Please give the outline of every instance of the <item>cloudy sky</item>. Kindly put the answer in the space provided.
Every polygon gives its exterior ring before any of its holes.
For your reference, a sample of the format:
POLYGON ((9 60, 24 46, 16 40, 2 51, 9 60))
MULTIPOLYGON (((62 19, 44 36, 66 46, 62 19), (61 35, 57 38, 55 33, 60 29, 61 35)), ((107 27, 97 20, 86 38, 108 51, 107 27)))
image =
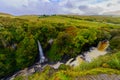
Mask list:
POLYGON ((78 14, 82 15, 80 14, 87 15, 98 15, 102 14, 106 12, 113 11, 120 11, 120 0, 0 0, 0 12, 9 13, 14 15, 18 15, 33 14, 40 14, 38 15, 45 14, 78 14))

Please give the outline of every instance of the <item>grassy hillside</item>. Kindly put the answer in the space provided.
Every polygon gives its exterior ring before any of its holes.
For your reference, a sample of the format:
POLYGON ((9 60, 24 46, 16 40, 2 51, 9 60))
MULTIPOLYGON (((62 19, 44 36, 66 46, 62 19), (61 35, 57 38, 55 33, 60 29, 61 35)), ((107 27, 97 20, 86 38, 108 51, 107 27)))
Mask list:
POLYGON ((13 15, 6 13, 4 13, 0 12, 0 17, 13 17, 13 15))
MULTIPOLYGON (((117 53, 111 54, 105 55, 107 56, 102 56, 89 63, 88 62, 84 62, 79 66, 75 68, 64 65, 61 65, 57 71, 51 68, 49 67, 51 66, 46 66, 44 70, 41 72, 37 72, 34 74, 27 77, 28 76, 19 76, 14 79, 17 80, 27 80, 25 79, 34 80, 76 80, 74 79, 83 80, 88 80, 92 78, 92 79, 96 79, 98 78, 91 75, 107 74, 109 74, 109 77, 112 78, 110 75, 115 74, 120 75, 120 52, 117 53), (93 77, 87 79, 88 75, 91 76, 93 77), (81 78, 82 77, 84 78, 81 78)), ((105 77, 102 76, 97 79, 100 79, 106 77, 104 76, 105 77)), ((114 79, 116 78, 115 76, 114 79)), ((108 78, 107 76, 106 78, 108 78)))
POLYGON ((110 44, 111 52, 118 52, 120 49, 120 25, 120 21, 119 17, 103 16, 83 16, 63 15, 54 15, 50 16, 46 15, 38 16, 31 15, 29 16, 21 16, 7 17, 1 16, 0 19, 0 77, 2 77, 11 74, 16 71, 23 69, 26 67, 30 66, 36 62, 36 58, 38 58, 38 52, 37 41, 38 39, 41 43, 44 52, 50 61, 56 61, 61 60, 65 57, 63 56, 73 57, 77 56, 77 55, 82 53, 82 51, 89 50, 90 45, 91 46, 96 46, 99 41, 105 39, 106 39, 110 40, 110 44), (50 47, 48 43, 48 42, 51 38, 55 41, 53 43, 50 47))

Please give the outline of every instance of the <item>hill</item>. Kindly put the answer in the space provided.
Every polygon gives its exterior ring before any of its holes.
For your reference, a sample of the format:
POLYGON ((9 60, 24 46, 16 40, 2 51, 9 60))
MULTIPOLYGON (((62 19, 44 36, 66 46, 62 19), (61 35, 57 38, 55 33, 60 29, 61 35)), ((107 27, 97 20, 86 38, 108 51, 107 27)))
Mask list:
POLYGON ((5 17, 12 17, 13 15, 6 13, 4 13, 0 12, 0 16, 5 17))
MULTIPOLYGON (((21 70, 32 65, 39 60, 38 46, 37 41, 39 40, 42 46, 44 52, 49 61, 49 62, 64 61, 72 57, 75 57, 85 51, 88 51, 91 46, 97 46, 97 43, 102 40, 106 39, 110 41, 111 54, 112 53, 117 53, 117 58, 115 54, 115 59, 111 59, 111 56, 107 58, 108 59, 108 63, 105 59, 107 59, 104 56, 102 60, 100 59, 96 62, 100 61, 100 65, 94 62, 90 64, 86 63, 82 66, 72 73, 73 68, 67 67, 67 69, 64 65, 61 69, 66 69, 66 70, 63 70, 62 74, 58 74, 62 71, 55 73, 56 75, 64 77, 64 73, 68 75, 73 75, 78 73, 81 74, 81 73, 75 71, 78 71, 82 69, 86 70, 100 67, 104 68, 105 67, 112 69, 115 69, 119 70, 119 52, 118 52, 120 48, 120 19, 119 17, 105 16, 88 16, 68 15, 26 15, 22 16, 18 16, 8 17, 1 16, 0 19, 0 73, 0 78, 10 75, 17 71, 21 70), (50 45, 48 42, 52 39, 53 39, 53 44, 50 45), (71 73, 66 73, 69 68, 71 72, 71 73), (115 64, 116 66, 113 65, 115 64)), ((46 68, 45 73, 41 74, 44 75, 49 75, 46 71, 50 71, 46 68)), ((110 71, 114 73, 115 73, 114 70, 110 71)), ((36 72, 35 76, 40 74, 38 74, 36 72)))

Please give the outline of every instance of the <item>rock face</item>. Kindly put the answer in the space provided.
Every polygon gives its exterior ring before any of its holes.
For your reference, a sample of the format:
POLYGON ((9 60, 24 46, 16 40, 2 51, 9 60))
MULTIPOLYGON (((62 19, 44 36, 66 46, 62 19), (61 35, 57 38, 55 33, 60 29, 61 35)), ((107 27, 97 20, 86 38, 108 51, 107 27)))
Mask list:
POLYGON ((112 74, 111 75, 107 74, 101 74, 97 75, 91 75, 80 77, 78 77, 74 80, 120 80, 120 75, 112 74))
POLYGON ((61 64, 64 64, 61 62, 57 62, 57 63, 53 65, 49 65, 53 68, 56 69, 58 69, 61 64))
POLYGON ((64 64, 60 62, 56 62, 58 63, 52 65, 48 64, 43 64, 42 66, 39 62, 37 63, 32 66, 19 71, 15 73, 15 74, 8 78, 2 79, 3 80, 14 80, 15 77, 20 76, 28 76, 34 74, 35 72, 39 72, 43 71, 46 66, 49 66, 54 69, 58 69, 61 64, 64 64))
POLYGON ((84 61, 81 56, 77 56, 75 60, 73 62, 71 61, 75 58, 72 58, 66 62, 66 65, 69 65, 74 67, 78 66, 84 61))
POLYGON ((54 40, 52 39, 51 38, 48 42, 51 46, 54 40))

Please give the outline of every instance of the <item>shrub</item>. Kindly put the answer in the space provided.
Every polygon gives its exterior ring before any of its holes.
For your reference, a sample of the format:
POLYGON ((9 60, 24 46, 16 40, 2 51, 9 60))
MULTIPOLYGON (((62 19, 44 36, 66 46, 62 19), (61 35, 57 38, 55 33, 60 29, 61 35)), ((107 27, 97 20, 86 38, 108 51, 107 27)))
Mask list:
POLYGON ((115 37, 110 40, 110 46, 112 50, 116 52, 120 50, 120 43, 119 45, 120 41, 120 37, 118 36, 115 37))

